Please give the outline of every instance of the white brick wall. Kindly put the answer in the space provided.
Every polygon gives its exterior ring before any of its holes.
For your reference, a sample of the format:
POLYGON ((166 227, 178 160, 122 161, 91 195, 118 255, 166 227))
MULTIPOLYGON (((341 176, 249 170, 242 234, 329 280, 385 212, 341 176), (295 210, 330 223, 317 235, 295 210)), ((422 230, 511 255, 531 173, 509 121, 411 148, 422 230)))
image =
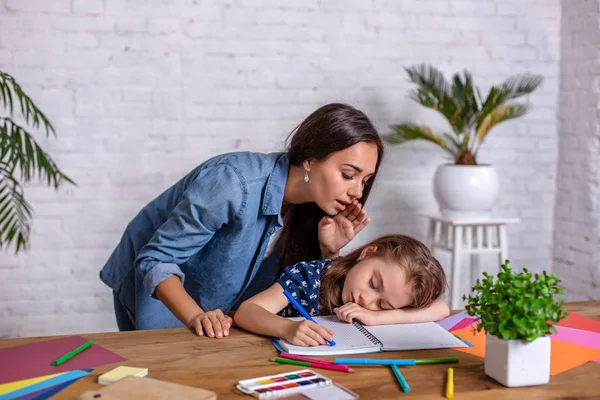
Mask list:
POLYGON ((598 1, 579 1, 563 1, 562 31, 560 83, 559 148, 554 245, 554 270, 562 280, 569 298, 575 300, 600 299, 600 113, 600 58, 598 51, 600 44, 600 5, 598 1))
MULTIPOLYGON (((343 1, 177 0, 0 0, 0 68, 14 74, 57 126, 58 141, 39 139, 78 185, 54 192, 36 183, 26 193, 36 212, 31 252, 16 257, 3 253, 0 262, 0 335, 24 336, 114 329, 110 292, 97 278, 98 271, 117 242, 127 222, 139 208, 203 160, 218 153, 236 150, 272 151, 280 149, 287 132, 319 105, 335 101, 348 102, 365 110, 383 133, 390 124, 408 119, 439 121, 438 117, 422 111, 405 97, 409 87, 401 66, 427 61, 449 73, 468 68, 483 88, 518 72, 542 73, 547 81, 532 98, 536 110, 525 118, 494 130, 483 149, 479 160, 497 165, 501 178, 502 196, 497 209, 520 216, 524 222, 509 229, 512 265, 539 270, 550 267, 557 149, 556 119, 558 87, 560 2, 556 0, 451 0, 430 2, 402 0, 343 1)), ((368 209, 373 221, 355 246, 383 232, 398 231, 424 238, 425 223, 415 212, 435 208, 430 184, 436 166, 444 160, 441 152, 426 143, 389 148, 383 172, 368 209)), ((496 261, 483 266, 496 267, 496 261)))

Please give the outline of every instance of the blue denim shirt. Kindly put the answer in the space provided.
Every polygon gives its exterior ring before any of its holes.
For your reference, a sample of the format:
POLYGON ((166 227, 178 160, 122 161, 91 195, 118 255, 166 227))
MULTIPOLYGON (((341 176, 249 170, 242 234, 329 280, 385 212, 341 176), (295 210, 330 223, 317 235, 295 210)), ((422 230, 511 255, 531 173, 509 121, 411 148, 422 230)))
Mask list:
POLYGON ((129 308, 135 307, 135 293, 120 293, 121 289, 134 292, 131 280, 137 278, 142 281, 148 295, 153 296, 158 284, 173 275, 180 277, 186 290, 203 310, 221 309, 224 313, 231 308, 255 275, 261 263, 270 236, 282 226, 281 209, 289 167, 289 161, 286 153, 267 154, 240 152, 220 155, 203 163, 144 207, 128 225, 121 240, 100 273, 101 280, 114 290, 129 308))

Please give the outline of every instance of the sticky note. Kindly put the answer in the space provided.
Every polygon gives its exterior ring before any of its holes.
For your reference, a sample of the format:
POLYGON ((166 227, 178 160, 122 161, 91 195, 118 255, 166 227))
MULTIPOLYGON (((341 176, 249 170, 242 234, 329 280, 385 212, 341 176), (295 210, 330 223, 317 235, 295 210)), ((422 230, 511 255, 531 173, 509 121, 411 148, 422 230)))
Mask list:
POLYGON ((146 368, 139 368, 123 366, 120 366, 98 377, 98 384, 108 385, 128 376, 134 376, 143 377, 147 375, 148 371, 146 368))

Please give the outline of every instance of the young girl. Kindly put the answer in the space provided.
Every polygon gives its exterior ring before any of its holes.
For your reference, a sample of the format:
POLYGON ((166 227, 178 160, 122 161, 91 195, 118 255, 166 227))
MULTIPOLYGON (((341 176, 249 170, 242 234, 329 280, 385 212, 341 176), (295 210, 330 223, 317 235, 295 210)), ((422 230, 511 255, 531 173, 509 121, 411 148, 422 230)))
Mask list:
POLYGON ((439 320, 449 315, 449 308, 440 297, 447 283, 444 271, 425 245, 413 238, 402 235, 388 235, 375 240, 343 257, 331 260, 321 260, 310 262, 301 262, 286 268, 276 283, 266 290, 242 303, 234 317, 236 324, 245 329, 260 334, 283 338, 295 345, 313 346, 324 344, 333 339, 331 330, 307 320, 293 322, 283 317, 296 317, 300 315, 283 294, 284 288, 313 316, 321 314, 325 315, 335 313, 341 321, 350 322, 356 320, 366 325, 425 322, 439 320))

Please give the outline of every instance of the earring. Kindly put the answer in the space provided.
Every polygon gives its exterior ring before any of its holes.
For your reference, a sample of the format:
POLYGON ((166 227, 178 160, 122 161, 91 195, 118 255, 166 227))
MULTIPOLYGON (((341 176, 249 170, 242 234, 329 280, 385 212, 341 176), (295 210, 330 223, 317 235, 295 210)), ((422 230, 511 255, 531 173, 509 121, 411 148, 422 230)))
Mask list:
POLYGON ((305 171, 304 182, 309 182, 310 180, 308 173, 308 171, 305 171))

